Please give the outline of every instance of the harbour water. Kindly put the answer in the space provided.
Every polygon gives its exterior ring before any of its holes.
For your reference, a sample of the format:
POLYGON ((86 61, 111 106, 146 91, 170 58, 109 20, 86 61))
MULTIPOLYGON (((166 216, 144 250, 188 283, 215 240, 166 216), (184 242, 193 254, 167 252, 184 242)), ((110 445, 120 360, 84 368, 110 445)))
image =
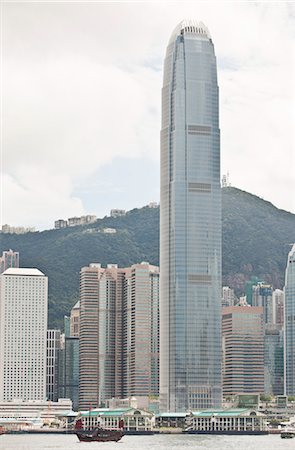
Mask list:
POLYGON ((109 442, 103 443, 80 443, 75 435, 2 435, 0 438, 0 450, 91 450, 95 449, 112 450, 163 450, 167 449, 171 450, 188 450, 192 449, 197 450, 263 450, 286 450, 295 448, 295 439, 281 439, 279 435, 245 436, 232 436, 192 435, 188 436, 176 435, 131 436, 124 436, 120 442, 116 443, 109 442))

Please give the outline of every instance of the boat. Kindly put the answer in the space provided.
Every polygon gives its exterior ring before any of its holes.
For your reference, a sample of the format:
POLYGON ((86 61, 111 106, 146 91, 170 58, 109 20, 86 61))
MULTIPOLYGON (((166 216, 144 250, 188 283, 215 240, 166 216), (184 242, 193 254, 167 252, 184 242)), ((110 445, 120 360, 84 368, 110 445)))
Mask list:
POLYGON ((76 430, 75 433, 80 441, 85 442, 91 442, 95 441, 102 442, 114 441, 117 442, 122 438, 124 434, 122 430, 108 430, 101 428, 94 428, 96 429, 88 430, 76 430))
POLYGON ((113 441, 118 442, 122 438, 124 434, 123 430, 124 424, 122 420, 119 423, 120 429, 112 429, 110 430, 98 427, 91 429, 83 429, 83 423, 81 419, 78 419, 75 424, 75 428, 74 432, 77 436, 80 441, 85 442, 93 442, 95 441, 100 442, 104 442, 113 441))
POLYGON ((295 437, 295 428, 291 429, 290 428, 288 429, 282 430, 280 434, 281 438, 286 439, 290 439, 295 437))

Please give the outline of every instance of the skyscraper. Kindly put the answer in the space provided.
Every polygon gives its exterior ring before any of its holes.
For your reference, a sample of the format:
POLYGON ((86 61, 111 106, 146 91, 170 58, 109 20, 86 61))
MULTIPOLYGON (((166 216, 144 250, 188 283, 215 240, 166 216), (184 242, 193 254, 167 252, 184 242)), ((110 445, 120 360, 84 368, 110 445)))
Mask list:
POLYGON ((208 29, 201 23, 183 20, 174 30, 168 44, 164 66, 164 75, 162 93, 161 166, 160 251, 161 289, 160 298, 160 393, 162 410, 179 411, 196 408, 217 407, 221 405, 221 307, 220 303, 221 281, 221 213, 219 115, 217 74, 214 48, 208 29))
POLYGON ((120 268, 115 264, 108 264, 107 268, 101 268, 100 263, 81 268, 80 297, 80 361, 79 404, 81 410, 102 405, 109 399, 114 397, 119 398, 134 396, 139 397, 146 397, 157 396, 159 392, 159 268, 146 262, 135 264, 128 268, 120 268))
POLYGON ((222 331, 223 353, 223 395, 232 395, 242 393, 264 393, 264 332, 263 311, 263 307, 237 306, 223 308, 222 313, 222 331))
POLYGON ((287 264, 285 275, 285 346, 285 395, 295 395, 295 325, 295 255, 295 243, 288 255, 287 264))
POLYGON ((37 269, 25 268, 8 268, 0 277, 0 397, 0 401, 11 401, 17 398, 25 401, 32 400, 45 400, 46 396, 46 343, 47 321, 47 277, 37 269))

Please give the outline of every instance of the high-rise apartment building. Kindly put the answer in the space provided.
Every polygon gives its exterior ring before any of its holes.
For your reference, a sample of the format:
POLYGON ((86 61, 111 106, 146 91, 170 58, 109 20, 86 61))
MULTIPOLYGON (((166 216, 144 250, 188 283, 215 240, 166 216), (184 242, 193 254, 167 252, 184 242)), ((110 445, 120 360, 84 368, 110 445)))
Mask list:
POLYGON ((3 251, 2 256, 1 258, 0 256, 0 274, 2 273, 9 268, 19 268, 19 252, 15 252, 11 249, 7 251, 3 251))
POLYGON ((40 270, 32 268, 9 268, 0 277, 0 401, 11 401, 17 398, 25 401, 32 400, 46 400, 46 344, 47 322, 47 293, 48 279, 40 270))
POLYGON ((273 300, 273 289, 271 285, 262 282, 258 282, 257 285, 252 286, 252 305, 258 307, 262 307, 264 314, 264 321, 265 325, 271 325, 275 323, 275 312, 273 300))
POLYGON ((234 290, 227 286, 223 286, 222 289, 222 294, 221 303, 222 307, 230 306, 234 306, 235 304, 236 299, 235 295, 234 290))
POLYGON ((82 268, 80 274, 80 337, 79 360, 79 409, 85 410, 99 405, 99 374, 98 345, 99 341, 98 328, 98 291, 99 287, 98 280, 98 275, 102 270, 100 264, 92 264, 88 267, 82 268))
POLYGON ((144 262, 144 263, 132 265, 124 302, 127 307, 123 307, 123 360, 124 368, 123 377, 124 381, 123 396, 148 397, 159 395, 159 268, 144 262))
POLYGON ((264 332, 263 307, 237 306, 223 308, 222 313, 222 336, 223 358, 223 395, 233 395, 241 393, 264 393, 264 332))
POLYGON ((134 264, 129 268, 118 268, 116 264, 110 264, 105 268, 101 268, 100 264, 93 264, 81 269, 80 318, 80 374, 79 405, 81 409, 103 405, 105 401, 113 397, 120 398, 131 396, 149 396, 158 395, 159 361, 159 269, 147 263, 134 264))
POLYGON ((279 289, 275 289, 273 292, 273 300, 274 314, 275 322, 276 326, 280 329, 282 329, 284 325, 284 291, 283 291, 279 289))
POLYGON ((161 273, 160 338, 160 395, 162 411, 182 411, 190 409, 221 407, 221 304, 220 300, 221 284, 221 213, 219 109, 216 61, 212 39, 207 28, 201 23, 188 20, 180 23, 173 32, 168 45, 165 59, 162 96, 160 232, 160 269, 161 273))
POLYGON ((284 290, 285 296, 285 395, 295 395, 295 243, 288 255, 287 264, 285 275, 285 286, 284 290))

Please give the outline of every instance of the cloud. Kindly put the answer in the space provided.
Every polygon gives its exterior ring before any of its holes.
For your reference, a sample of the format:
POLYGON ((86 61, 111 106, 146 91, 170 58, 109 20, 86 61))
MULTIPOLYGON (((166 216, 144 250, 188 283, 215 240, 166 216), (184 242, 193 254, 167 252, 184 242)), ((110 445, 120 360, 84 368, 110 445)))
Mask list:
MULTIPOLYGON (((292 130, 294 119, 294 5, 287 3, 210 3, 80 3, 74 2, 48 3, 19 3, 3 4, 3 64, 2 77, 3 93, 2 150, 4 183, 3 188, 4 207, 2 221, 16 225, 50 226, 55 218, 84 213, 86 206, 96 212, 83 193, 89 182, 104 167, 121 158, 143 160, 143 165, 137 164, 136 170, 144 172, 146 159, 159 164, 160 107, 163 59, 170 34, 178 22, 185 17, 195 17, 202 20, 210 29, 217 54, 220 95, 220 118, 222 146, 222 171, 229 170, 232 184, 262 196, 283 208, 295 211, 294 196, 290 195, 294 185, 294 136, 292 130)), ((117 180, 110 171, 110 185, 115 187, 117 180)))

